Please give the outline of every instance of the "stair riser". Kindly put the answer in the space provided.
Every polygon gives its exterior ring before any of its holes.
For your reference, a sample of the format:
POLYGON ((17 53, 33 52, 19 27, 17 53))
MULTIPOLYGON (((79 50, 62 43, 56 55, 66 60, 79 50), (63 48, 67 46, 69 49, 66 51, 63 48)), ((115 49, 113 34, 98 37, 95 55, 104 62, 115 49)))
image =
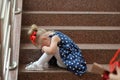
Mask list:
MULTIPOLYGON (((82 50, 82 53, 87 63, 90 64, 96 62, 103 64, 108 64, 110 60, 116 51, 117 50, 82 50)), ((34 49, 21 49, 20 56, 20 64, 27 64, 31 62, 33 62, 38 59, 41 55, 42 53, 41 54, 40 50, 34 49)))
POLYGON ((28 11, 120 11, 120 4, 119 6, 120 1, 118 0, 91 0, 93 1, 87 0, 24 0, 23 6, 23 10, 28 11))
POLYGON ((82 77, 74 75, 71 73, 56 72, 49 72, 43 73, 45 72, 41 73, 36 73, 32 72, 34 73, 20 73, 18 77, 20 78, 17 80, 87 80, 85 79, 90 80, 100 80, 101 78, 101 76, 96 74, 92 74, 88 73, 83 75, 82 77))
POLYGON ((27 13, 25 14, 24 12, 22 20, 22 25, 25 26, 23 25, 27 26, 26 25, 36 24, 40 26, 120 26, 120 21, 119 23, 120 19, 120 15, 119 14, 113 15, 115 14, 108 14, 110 15, 106 14, 27 14, 27 13))
MULTIPOLYGON (((120 43, 120 39, 119 34, 120 34, 120 30, 112 31, 113 30, 107 31, 108 30, 101 31, 103 30, 99 31, 95 30, 97 31, 94 30, 84 30, 86 31, 82 30, 58 30, 66 34, 67 35, 77 43, 106 43, 104 44, 111 43, 111 44, 116 43, 114 44, 120 43)), ((28 38, 27 32, 28 30, 23 29, 21 33, 21 43, 30 43, 29 36, 28 38)))

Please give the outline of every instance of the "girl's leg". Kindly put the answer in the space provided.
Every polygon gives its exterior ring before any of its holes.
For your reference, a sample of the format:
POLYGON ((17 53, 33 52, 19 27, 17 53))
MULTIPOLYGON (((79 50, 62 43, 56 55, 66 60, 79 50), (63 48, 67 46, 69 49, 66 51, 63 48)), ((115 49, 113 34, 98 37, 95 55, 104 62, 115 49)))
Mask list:
POLYGON ((37 63, 40 65, 44 65, 44 64, 49 62, 49 61, 53 56, 54 55, 50 55, 46 53, 45 53, 38 59, 37 63))
POLYGON ((54 56, 52 55, 48 55, 47 53, 43 53, 43 54, 38 60, 31 64, 26 67, 27 70, 43 70, 44 65, 47 63, 48 63, 48 61, 54 56))
POLYGON ((63 63, 59 53, 59 47, 55 55, 54 56, 57 60, 57 64, 59 67, 66 68, 65 64, 63 63))

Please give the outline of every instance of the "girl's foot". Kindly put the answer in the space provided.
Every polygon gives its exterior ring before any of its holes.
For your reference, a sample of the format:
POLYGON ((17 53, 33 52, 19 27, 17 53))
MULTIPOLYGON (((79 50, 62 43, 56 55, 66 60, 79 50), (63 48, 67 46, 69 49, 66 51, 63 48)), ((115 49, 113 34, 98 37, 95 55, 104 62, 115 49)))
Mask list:
POLYGON ((48 69, 49 68, 49 64, 47 63, 46 62, 43 66, 43 68, 48 69))
POLYGON ((24 68, 27 70, 43 70, 43 65, 38 65, 37 62, 34 62, 24 68))

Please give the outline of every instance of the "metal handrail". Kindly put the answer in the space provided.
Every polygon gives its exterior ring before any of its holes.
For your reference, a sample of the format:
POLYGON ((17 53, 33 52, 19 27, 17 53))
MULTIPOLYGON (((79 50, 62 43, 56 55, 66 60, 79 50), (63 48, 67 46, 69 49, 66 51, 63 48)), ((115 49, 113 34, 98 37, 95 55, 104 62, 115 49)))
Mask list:
POLYGON ((3 3, 1 15, 1 18, 4 18, 5 14, 4 15, 6 8, 5 10, 6 6, 7 0, 4 0, 3 3))
POLYGON ((10 60, 11 48, 9 48, 8 53, 8 58, 6 67, 6 71, 5 80, 8 80, 9 74, 9 70, 10 60))
MULTIPOLYGON (((1 36, 0 40, 1 38, 0 43, 0 64, 1 62, 0 66, 1 64, 0 69, 0 74, 1 80, 9 80, 9 76, 8 78, 9 74, 10 66, 12 61, 9 60, 11 60, 12 50, 11 44, 12 44, 10 40, 11 40, 12 27, 14 26, 14 16, 16 13, 15 14, 17 0, 1 0, 0 3, 1 1, 0 8, 0 12, 1 10, 0 17, 0 23, 2 23, 2 25, 0 25, 0 38, 1 36), (10 15, 12 14, 13 16, 10 15)), ((13 68, 17 67, 14 65, 15 66, 11 68, 13 68)))
MULTIPOLYGON (((6 67, 7 66, 7 62, 8 62, 9 56, 8 56, 9 54, 8 55, 9 45, 10 43, 9 43, 9 40, 10 40, 10 26, 9 27, 10 1, 6 2, 6 4, 9 4, 6 6, 6 10, 3 10, 6 11, 6 16, 3 16, 1 18, 3 21, 2 29, 1 30, 3 30, 2 33, 3 34, 2 37, 3 37, 3 42, 2 42, 2 53, 3 54, 2 57, 3 57, 3 64, 2 65, 3 65, 3 72, 2 72, 2 78, 3 80, 9 80, 6 77, 8 77, 8 72, 7 72, 9 68, 6 67)), ((6 0, 5 0, 6 1, 6 0)), ((5 3, 5 2, 4 2, 5 3)), ((4 8, 3 9, 4 9, 4 8)))
POLYGON ((4 26, 3 31, 4 31, 3 42, 3 48, 5 46, 7 33, 8 29, 9 20, 10 8, 10 0, 8 3, 6 14, 6 18, 5 16, 4 22, 5 22, 3 26, 4 26))
POLYGON ((11 26, 9 24, 8 31, 6 41, 5 54, 4 52, 5 56, 4 63, 3 69, 4 67, 3 71, 4 70, 3 72, 5 72, 8 59, 9 58, 8 53, 10 41, 10 32, 11 26))
POLYGON ((9 48, 10 44, 10 36, 11 26, 9 25, 7 37, 7 40, 6 45, 7 43, 6 48, 6 54, 5 52, 6 56, 5 58, 7 58, 5 61, 6 63, 4 67, 5 71, 6 69, 5 73, 6 75, 5 76, 5 80, 8 80, 8 74, 9 76, 8 72, 9 74, 9 69, 10 57, 11 48, 9 48))

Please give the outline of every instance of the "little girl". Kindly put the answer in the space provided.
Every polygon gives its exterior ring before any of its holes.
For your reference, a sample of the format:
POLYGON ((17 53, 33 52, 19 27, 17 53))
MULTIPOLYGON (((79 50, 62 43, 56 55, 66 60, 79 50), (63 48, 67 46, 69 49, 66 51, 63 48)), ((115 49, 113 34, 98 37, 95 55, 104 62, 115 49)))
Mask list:
POLYGON ((57 31, 47 31, 44 29, 37 29, 39 28, 35 25, 32 25, 29 31, 28 32, 28 33, 30 37, 31 42, 37 47, 43 51, 43 55, 36 61, 30 65, 25 68, 28 70, 44 70, 42 69, 46 67, 46 65, 50 59, 54 56, 57 60, 57 65, 60 67, 65 68, 70 71, 76 74, 77 75, 81 75, 86 72, 87 68, 86 63, 81 53, 81 51, 77 45, 66 35, 61 32, 57 31))

